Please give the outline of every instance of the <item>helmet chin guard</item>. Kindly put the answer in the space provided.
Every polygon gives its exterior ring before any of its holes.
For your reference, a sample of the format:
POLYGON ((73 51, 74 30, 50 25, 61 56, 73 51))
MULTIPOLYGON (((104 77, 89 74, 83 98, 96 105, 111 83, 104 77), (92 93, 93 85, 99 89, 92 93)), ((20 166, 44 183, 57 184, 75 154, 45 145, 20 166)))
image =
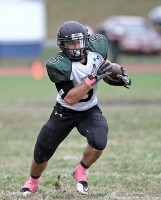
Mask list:
POLYGON ((84 54, 85 49, 82 49, 78 50, 74 49, 72 50, 67 50, 66 53, 67 57, 68 56, 70 60, 75 61, 80 61, 84 58, 85 54, 85 52, 84 54))
POLYGON ((86 55, 87 54, 86 51, 88 48, 88 42, 89 36, 87 28, 83 25, 78 22, 72 21, 68 21, 61 25, 61 26, 58 30, 57 39, 57 43, 60 48, 64 54, 69 57, 70 60, 75 61, 77 62, 82 60, 86 55))

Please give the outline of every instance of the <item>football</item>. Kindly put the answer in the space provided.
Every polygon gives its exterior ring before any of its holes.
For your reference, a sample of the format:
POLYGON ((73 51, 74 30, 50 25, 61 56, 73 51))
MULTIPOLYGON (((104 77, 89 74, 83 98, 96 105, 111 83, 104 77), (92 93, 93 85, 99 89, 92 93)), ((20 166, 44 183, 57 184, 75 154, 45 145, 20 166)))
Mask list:
POLYGON ((111 63, 110 67, 111 65, 111 69, 110 72, 112 73, 103 79, 107 84, 109 81, 109 79, 113 79, 116 80, 119 78, 117 76, 118 74, 121 75, 123 74, 121 67, 121 66, 115 63, 111 63))

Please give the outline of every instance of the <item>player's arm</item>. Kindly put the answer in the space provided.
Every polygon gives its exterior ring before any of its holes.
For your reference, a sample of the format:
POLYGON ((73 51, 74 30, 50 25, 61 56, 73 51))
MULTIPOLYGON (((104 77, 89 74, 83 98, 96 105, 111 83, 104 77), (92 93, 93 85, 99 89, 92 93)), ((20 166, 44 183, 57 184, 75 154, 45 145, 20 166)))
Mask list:
POLYGON ((56 86, 59 93, 66 103, 72 106, 73 105, 81 100, 89 91, 93 86, 96 83, 104 78, 109 73, 108 71, 109 69, 107 65, 103 64, 99 67, 99 69, 91 73, 86 80, 79 85, 75 87, 74 86, 72 82, 72 81, 65 82, 61 83, 56 83, 56 86))
POLYGON ((65 102, 72 106, 73 105, 78 102, 88 93, 91 88, 86 82, 84 82, 79 85, 80 86, 75 87, 68 92, 64 99, 65 102))
POLYGON ((92 86, 92 82, 94 85, 95 81, 96 80, 90 81, 87 80, 85 81, 79 85, 75 87, 74 86, 72 81, 57 83, 55 83, 57 89, 59 93, 59 94, 64 101, 71 106, 78 102, 88 93, 92 86))
POLYGON ((79 85, 75 87, 74 86, 72 80, 69 80, 70 76, 70 72, 69 74, 68 71, 62 70, 62 68, 60 68, 52 64, 51 66, 50 62, 48 65, 47 63, 47 70, 50 80, 55 83, 57 89, 62 99, 68 104, 72 106, 73 105, 83 99, 84 96, 88 93, 95 83, 103 79, 108 70, 106 66, 100 66, 100 68, 88 76, 90 77, 86 79, 86 80, 79 85))
POLYGON ((71 88, 66 94, 65 98, 64 96, 64 101, 70 105, 73 105, 81 100, 89 91, 93 86, 96 83, 103 79, 108 73, 109 75, 109 69, 107 65, 106 64, 102 64, 96 71, 92 72, 85 81, 78 86, 76 87, 71 88))
MULTIPOLYGON (((70 80, 70 70, 66 71, 54 64, 49 63, 46 65, 48 74, 51 81, 55 83, 57 90, 62 99, 68 104, 72 106, 73 105, 81 100, 89 91, 92 87, 93 85, 96 81, 95 79, 92 81, 87 79, 81 84, 75 87, 74 86, 72 80, 70 80)), ((58 64, 57 62, 56 64, 58 64)), ((69 64, 68 66, 70 66, 69 64)))

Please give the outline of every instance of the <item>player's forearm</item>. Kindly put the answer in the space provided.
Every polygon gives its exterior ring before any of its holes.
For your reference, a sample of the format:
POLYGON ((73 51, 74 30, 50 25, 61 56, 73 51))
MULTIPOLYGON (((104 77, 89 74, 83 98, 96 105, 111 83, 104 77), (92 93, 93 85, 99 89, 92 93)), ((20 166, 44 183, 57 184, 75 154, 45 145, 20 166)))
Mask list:
POLYGON ((64 101, 68 104, 72 106, 73 105, 78 102, 88 93, 91 88, 92 87, 85 82, 83 82, 83 83, 76 87, 70 90, 66 96, 65 95, 64 101))

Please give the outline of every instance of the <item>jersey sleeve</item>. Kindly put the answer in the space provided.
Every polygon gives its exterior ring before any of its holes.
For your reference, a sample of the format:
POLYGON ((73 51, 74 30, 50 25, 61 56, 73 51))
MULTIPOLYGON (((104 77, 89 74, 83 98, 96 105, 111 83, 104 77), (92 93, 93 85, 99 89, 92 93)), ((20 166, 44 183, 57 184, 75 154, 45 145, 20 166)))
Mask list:
POLYGON ((104 36, 100 34, 94 34, 96 35, 92 35, 89 40, 89 50, 95 52, 97 52, 102 55, 105 60, 107 59, 108 53, 108 42, 105 36, 104 36))
POLYGON ((65 56, 65 55, 60 52, 61 53, 59 53, 55 56, 50 59, 47 63, 46 65, 47 71, 49 77, 52 82, 57 83, 68 81, 70 80, 70 77, 72 69, 72 64, 70 60, 66 57, 65 56))

